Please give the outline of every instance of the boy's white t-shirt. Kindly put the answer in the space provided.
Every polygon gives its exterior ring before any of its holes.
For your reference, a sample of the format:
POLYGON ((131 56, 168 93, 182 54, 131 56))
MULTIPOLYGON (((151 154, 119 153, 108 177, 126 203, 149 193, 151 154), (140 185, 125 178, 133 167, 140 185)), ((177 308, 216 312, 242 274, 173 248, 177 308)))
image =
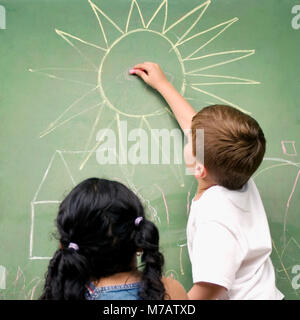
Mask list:
POLYGON ((253 180, 251 178, 246 185, 239 191, 232 191, 220 186, 213 186, 204 192, 199 200, 192 201, 187 228, 188 249, 192 267, 193 282, 207 282, 217 284, 226 288, 229 299, 250 300, 254 299, 281 300, 284 296, 275 286, 275 273, 270 257, 272 249, 272 243, 266 214, 259 193, 253 180))

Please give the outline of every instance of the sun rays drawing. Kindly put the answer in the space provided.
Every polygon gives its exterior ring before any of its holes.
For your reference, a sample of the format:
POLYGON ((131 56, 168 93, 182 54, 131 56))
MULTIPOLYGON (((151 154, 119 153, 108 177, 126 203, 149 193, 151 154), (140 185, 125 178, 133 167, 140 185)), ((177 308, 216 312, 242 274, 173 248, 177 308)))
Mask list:
MULTIPOLYGON (((201 23, 201 19, 211 4, 210 0, 203 2, 173 22, 169 15, 169 0, 163 0, 154 9, 150 19, 146 21, 140 5, 137 0, 132 0, 128 7, 128 12, 122 25, 116 22, 107 14, 101 8, 97 1, 87 0, 99 25, 99 43, 92 43, 72 34, 55 28, 55 32, 87 62, 87 70, 59 68, 28 69, 31 72, 46 76, 53 79, 69 81, 87 86, 87 91, 76 99, 53 121, 40 134, 41 139, 70 121, 92 110, 98 110, 87 139, 84 151, 88 151, 81 163, 79 169, 83 169, 92 155, 99 146, 101 140, 93 144, 93 138, 105 112, 110 112, 111 121, 105 124, 106 129, 114 126, 118 131, 121 119, 132 119, 147 130, 152 128, 151 119, 163 115, 173 117, 167 106, 162 106, 161 100, 140 81, 128 75, 128 69, 138 62, 153 60, 164 65, 164 70, 169 79, 185 98, 190 99, 186 92, 187 88, 191 89, 195 94, 204 95, 220 103, 229 104, 245 112, 239 105, 213 93, 207 87, 223 85, 251 85, 260 83, 253 80, 227 75, 222 75, 208 72, 220 66, 244 59, 254 54, 256 50, 243 50, 219 51, 209 54, 201 55, 201 51, 210 44, 238 20, 236 17, 213 26, 200 32, 192 34, 192 30, 201 23), (101 61, 98 65, 81 49, 85 47, 96 50, 101 61), (95 74, 95 83, 83 82, 80 72, 91 72, 95 74), (78 78, 73 80, 64 76, 70 71, 76 71, 78 78), (85 99, 95 95, 95 103, 85 106, 85 99), (143 94, 138 96, 133 93, 137 90, 143 90, 143 94), (82 110, 78 111, 78 105, 82 105, 82 110), (125 58, 121 52, 128 52, 125 58)), ((174 174, 180 179, 179 174, 175 169, 174 174)))

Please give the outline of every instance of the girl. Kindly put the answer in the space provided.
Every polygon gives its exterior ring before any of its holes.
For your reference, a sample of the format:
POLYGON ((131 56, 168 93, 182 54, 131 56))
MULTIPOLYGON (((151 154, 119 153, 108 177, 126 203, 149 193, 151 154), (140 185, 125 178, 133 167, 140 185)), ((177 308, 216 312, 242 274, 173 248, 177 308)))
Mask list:
POLYGON ((90 178, 77 185, 61 203, 56 221, 61 245, 50 262, 41 299, 56 300, 82 299, 105 300, 131 300, 146 299, 150 300, 173 299, 187 299, 187 294, 180 283, 172 279, 162 277, 162 268, 164 264, 164 258, 159 249, 159 237, 158 230, 152 222, 146 219, 143 207, 137 196, 121 183, 97 178, 90 178), (137 256, 141 253, 142 271, 137 270, 137 256))

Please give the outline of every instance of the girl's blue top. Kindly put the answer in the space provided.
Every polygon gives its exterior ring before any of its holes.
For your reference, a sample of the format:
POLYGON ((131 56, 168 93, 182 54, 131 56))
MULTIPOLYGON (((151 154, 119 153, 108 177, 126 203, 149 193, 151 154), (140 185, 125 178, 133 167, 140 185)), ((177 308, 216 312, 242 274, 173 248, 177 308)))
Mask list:
POLYGON ((86 287, 87 288, 86 295, 86 299, 89 300, 141 300, 139 296, 140 285, 139 281, 138 283, 134 283, 128 284, 118 285, 102 287, 96 287, 93 283, 89 283, 86 287))

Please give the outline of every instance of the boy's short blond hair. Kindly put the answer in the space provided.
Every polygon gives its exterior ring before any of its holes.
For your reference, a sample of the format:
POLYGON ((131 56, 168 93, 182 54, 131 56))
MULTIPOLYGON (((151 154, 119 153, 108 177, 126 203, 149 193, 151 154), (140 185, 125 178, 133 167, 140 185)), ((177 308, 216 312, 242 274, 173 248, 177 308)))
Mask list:
POLYGON ((213 105, 204 108, 195 115, 192 120, 192 130, 193 152, 196 157, 196 129, 204 129, 204 165, 207 170, 210 177, 218 184, 232 190, 238 190, 247 182, 262 162, 265 153, 266 141, 262 130, 256 120, 235 108, 224 105, 213 105))

